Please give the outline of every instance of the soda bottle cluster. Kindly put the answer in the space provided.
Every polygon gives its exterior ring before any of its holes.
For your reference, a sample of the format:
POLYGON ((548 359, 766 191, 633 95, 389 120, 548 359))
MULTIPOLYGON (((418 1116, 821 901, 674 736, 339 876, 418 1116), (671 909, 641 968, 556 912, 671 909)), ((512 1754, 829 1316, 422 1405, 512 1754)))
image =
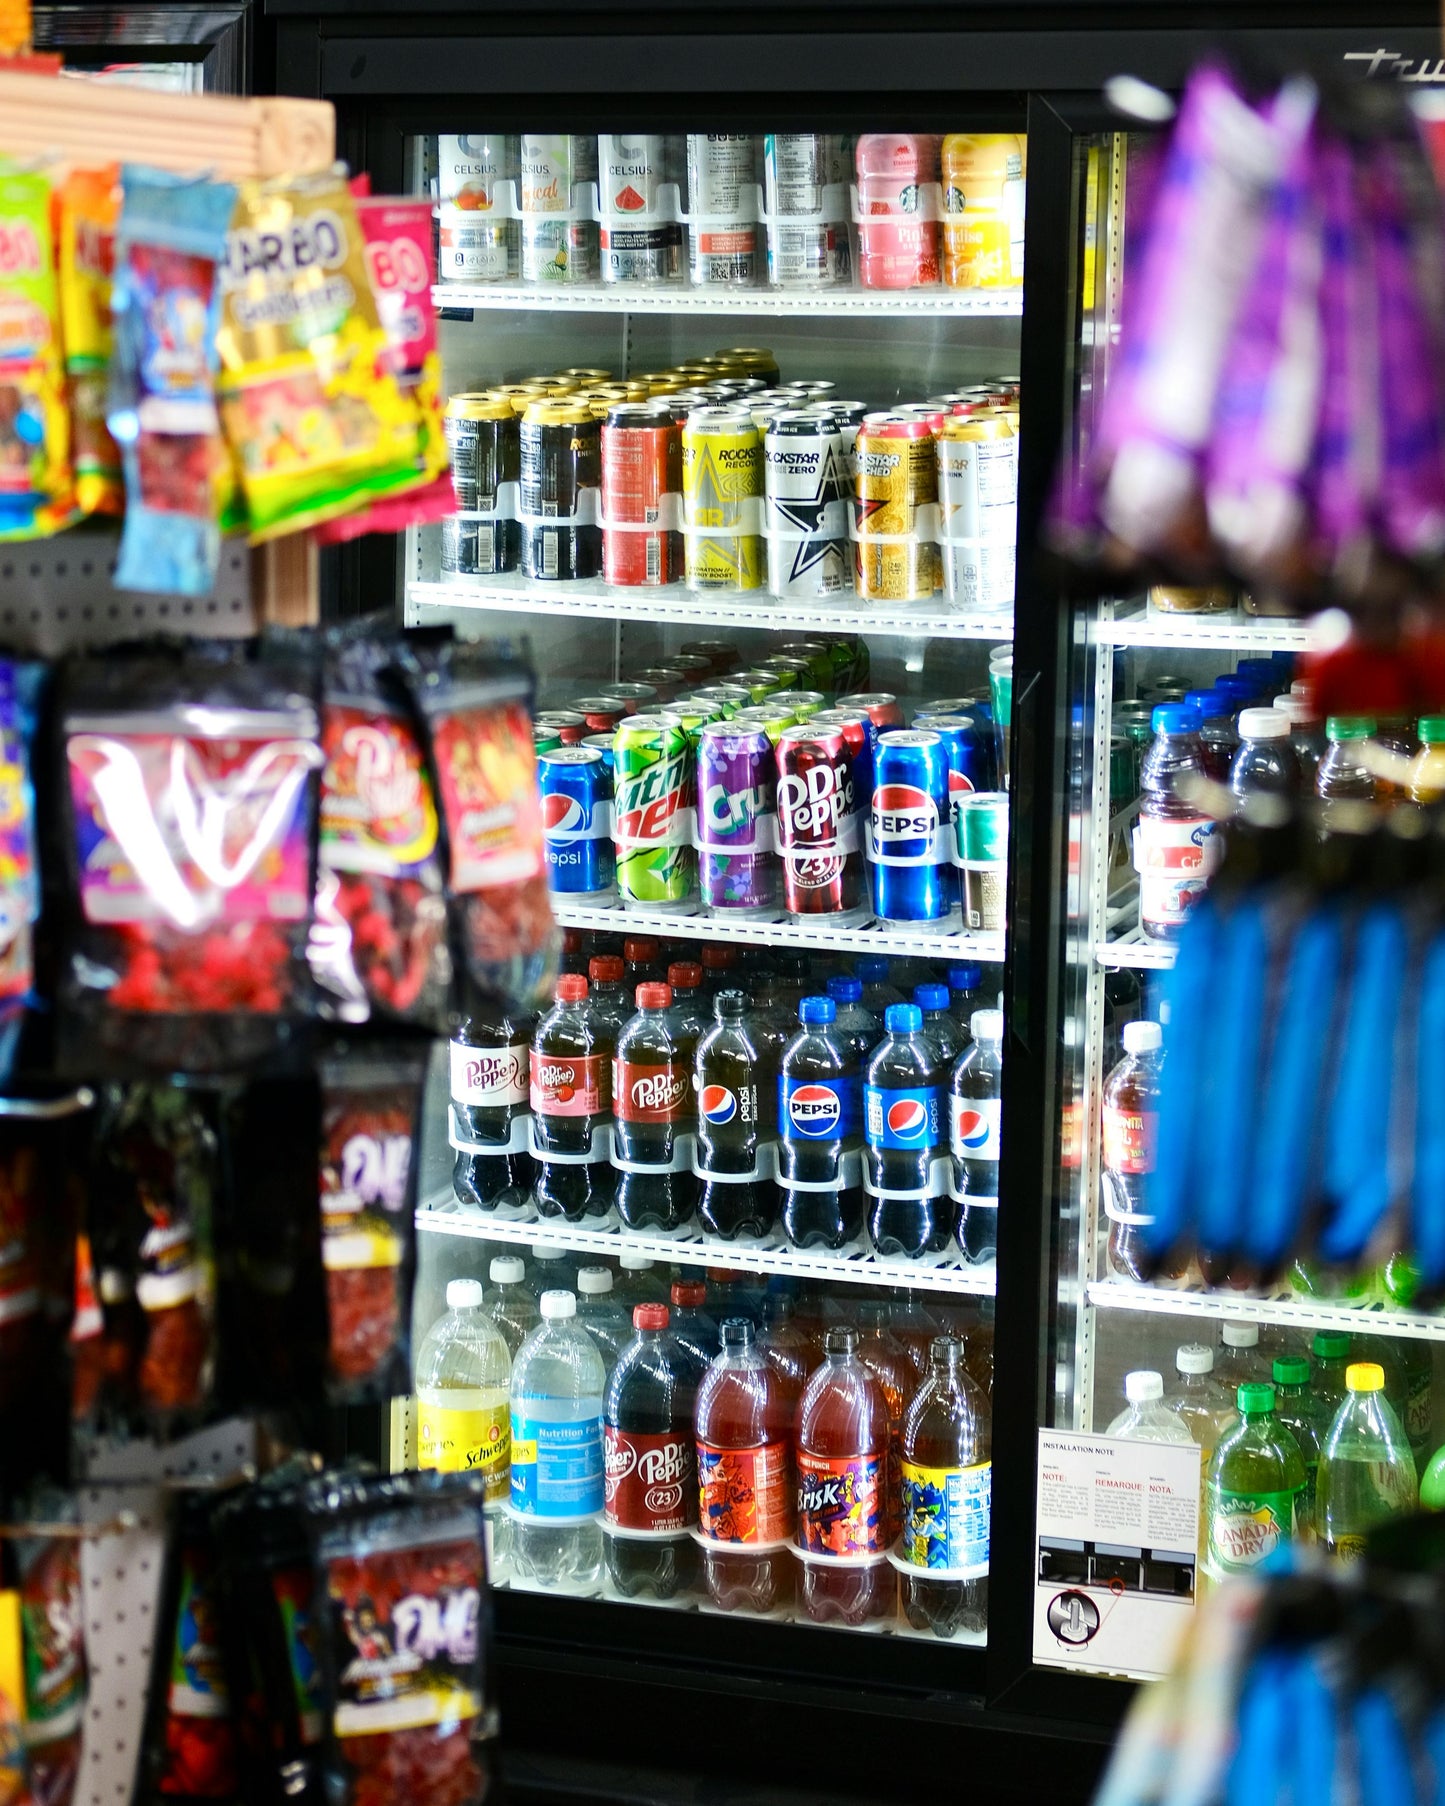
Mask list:
POLYGON ((744 289, 765 286, 788 290, 917 288, 1018 289, 1022 284, 1025 204, 1025 139, 1015 134, 598 134, 482 133, 438 138, 439 270, 443 282, 744 289))
POLYGON ((807 378, 783 383, 772 352, 742 346, 618 381, 607 369, 575 367, 449 398, 445 417, 457 513, 442 525, 442 575, 520 574, 542 582, 601 577, 618 586, 656 588, 681 583, 694 592, 769 591, 780 599, 826 600, 855 591, 863 600, 927 601, 940 592, 958 609, 1005 613, 1013 605, 1016 532, 1018 383, 985 383, 878 410, 840 396, 834 380, 807 378))
POLYGON ((1126 1376, 1126 1409, 1109 1425, 1108 1435, 1156 1442, 1196 1443, 1203 1451, 1204 1514, 1201 1554, 1205 1575, 1214 1580, 1253 1570, 1287 1540, 1314 1542, 1330 1555, 1351 1560, 1373 1526, 1414 1510, 1433 1442, 1433 1359, 1428 1342, 1318 1331, 1308 1345, 1289 1332, 1247 1322, 1223 1324, 1220 1348, 1190 1343, 1175 1352, 1176 1381, 1167 1394, 1160 1373, 1142 1369, 1126 1376))
POLYGON ((656 940, 634 936, 616 953, 575 951, 588 970, 564 973, 552 1008, 537 1018, 478 1010, 452 1041, 450 1134, 456 1199, 473 1209, 656 1233, 698 1231, 727 1240, 781 1236, 791 1246, 842 1249, 863 1239, 879 1256, 990 1261, 996 1248, 1003 1022, 995 968, 862 958, 852 965, 718 945, 670 962, 656 940))
POLYGON ((960 1301, 815 1288, 719 1269, 665 1269, 637 1256, 581 1265, 558 1249, 535 1248, 530 1275, 520 1255, 493 1257, 487 1287, 472 1277, 449 1282, 446 1309, 420 1346, 416 1374, 420 1464, 485 1472, 496 1578, 526 1586, 667 1600, 696 1594, 723 1610, 852 1625, 898 1621, 942 1637, 985 1628, 990 1528, 992 1331, 979 1306, 960 1301))
POLYGON ((799 641, 749 671, 715 665, 720 681, 691 688, 700 652, 645 671, 647 681, 613 687, 537 717, 538 762, 549 885, 570 900, 648 911, 703 911, 721 921, 777 920, 899 923, 924 931, 1003 932, 1007 873, 1006 731, 999 715, 1000 685, 1011 685, 1011 651, 997 650, 988 688, 904 707, 894 693, 849 690, 853 675, 837 665, 849 646, 799 641), (812 679, 828 688, 797 688, 812 679))

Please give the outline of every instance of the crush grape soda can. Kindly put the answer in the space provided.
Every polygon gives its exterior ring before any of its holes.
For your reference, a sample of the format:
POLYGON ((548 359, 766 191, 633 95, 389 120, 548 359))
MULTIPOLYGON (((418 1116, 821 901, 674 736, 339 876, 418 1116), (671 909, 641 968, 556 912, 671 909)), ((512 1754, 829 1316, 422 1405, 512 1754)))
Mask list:
POLYGON ((779 904, 781 874, 775 842, 775 797, 776 763, 772 740, 763 724, 734 721, 704 725, 697 745, 697 830, 700 886, 703 905, 714 914, 738 919, 775 913, 779 904))

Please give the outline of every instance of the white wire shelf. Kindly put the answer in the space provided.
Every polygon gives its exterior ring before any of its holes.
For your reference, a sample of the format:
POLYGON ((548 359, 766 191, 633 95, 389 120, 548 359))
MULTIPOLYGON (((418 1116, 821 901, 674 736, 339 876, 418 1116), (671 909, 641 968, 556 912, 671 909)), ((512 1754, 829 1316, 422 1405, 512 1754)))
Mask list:
POLYGON ((1108 939, 1095 942, 1094 955, 1099 964, 1108 968, 1169 969, 1174 965, 1177 955, 1174 945, 1148 940, 1137 927, 1117 939, 1108 939))
POLYGON ((533 1216, 503 1219, 459 1204, 449 1189, 432 1195, 416 1212, 417 1230, 478 1240, 558 1247, 574 1252, 616 1255, 628 1250, 658 1261, 754 1272, 784 1274, 870 1286, 908 1286, 919 1290, 986 1297, 995 1295, 994 1263, 970 1265, 955 1252, 913 1260, 879 1257, 860 1242, 836 1251, 795 1249, 777 1234, 758 1240, 727 1241, 688 1226, 672 1235, 634 1232, 616 1226, 592 1228, 533 1216))
POLYGON ((569 903, 563 895, 552 894, 553 913, 560 925, 604 932, 722 941, 772 947, 793 947, 928 958, 946 962, 962 960, 1001 964, 1005 956, 1004 935, 967 932, 928 933, 903 925, 873 921, 845 926, 826 926, 826 918, 818 918, 818 925, 785 919, 734 922, 693 909, 679 912, 636 910, 616 904, 592 905, 569 903))
POLYGON ((465 609, 730 628, 757 628, 797 632, 805 630, 936 638, 1010 641, 1013 634, 1012 610, 978 613, 953 611, 934 603, 912 607, 865 602, 851 594, 829 603, 777 597, 768 592, 694 593, 679 585, 650 589, 610 585, 594 578, 549 582, 505 575, 407 583, 408 624, 421 624, 414 611, 465 609))
POLYGON ((846 286, 814 290, 714 287, 653 287, 593 284, 473 284, 449 282, 434 285, 434 304, 439 311, 543 310, 554 312, 678 314, 705 316, 845 316, 865 318, 936 317, 940 316, 1022 318, 1023 290, 977 290, 936 287, 888 291, 846 286))
POLYGON ((1250 652, 1314 650, 1324 644, 1315 625, 1301 620, 1248 616, 1240 614, 1176 615, 1136 609, 1126 615, 1114 615, 1107 607, 1102 617, 1089 623, 1088 634, 1095 644, 1138 647, 1218 649, 1250 652))
POLYGON ((1223 1290, 1215 1292, 1175 1290, 1110 1279, 1091 1282, 1087 1288, 1088 1303, 1097 1309, 1187 1318, 1199 1321, 1250 1321, 1311 1331, 1325 1330, 1445 1341, 1445 1317, 1374 1305, 1354 1307, 1318 1302, 1292 1294, 1263 1298, 1223 1290))

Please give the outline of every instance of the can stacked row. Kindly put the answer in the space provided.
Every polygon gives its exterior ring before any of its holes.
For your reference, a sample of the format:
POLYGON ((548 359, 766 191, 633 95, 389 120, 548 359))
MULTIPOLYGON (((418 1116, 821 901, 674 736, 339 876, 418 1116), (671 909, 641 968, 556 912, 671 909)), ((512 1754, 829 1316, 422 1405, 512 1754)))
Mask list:
POLYGON ((443 281, 641 286, 754 287, 813 290, 853 284, 874 290, 932 286, 1009 289, 1022 282, 1025 178, 1025 140, 1014 134, 768 134, 482 134, 438 138, 439 270, 443 281))
POLYGON ((768 382, 764 351, 742 351, 620 384, 602 380, 608 372, 578 370, 449 400, 447 422, 458 514, 443 526, 442 569, 448 575, 520 574, 545 581, 600 577, 622 587, 661 587, 683 581, 692 592, 768 591, 782 599, 827 600, 852 590, 867 600, 928 601, 941 590, 959 608, 996 613, 1012 606, 1014 582, 1017 478, 1017 384, 980 385, 881 412, 836 396, 831 381, 768 382))

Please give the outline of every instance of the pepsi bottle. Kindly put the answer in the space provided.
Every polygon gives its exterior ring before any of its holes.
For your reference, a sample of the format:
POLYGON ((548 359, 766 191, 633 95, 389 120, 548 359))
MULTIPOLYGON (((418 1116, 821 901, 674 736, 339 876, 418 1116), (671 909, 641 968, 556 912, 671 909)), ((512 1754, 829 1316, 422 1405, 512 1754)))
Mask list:
POLYGON ((923 1031, 934 1043, 946 1069, 951 1070, 954 1061, 968 1039, 951 1014, 948 987, 939 984, 925 983, 915 987, 914 1001, 923 1014, 923 1031))
POLYGON ((966 1039, 969 1020, 974 1010, 989 1006, 992 1001, 984 995, 984 968, 978 964, 970 963, 948 967, 947 976, 951 1010, 959 1027, 961 1039, 966 1039))
POLYGON ((748 1018, 749 1000, 743 991, 721 991, 714 1002, 714 1022, 698 1041, 694 1067, 698 1109, 697 1165, 702 1182, 697 1214, 704 1229, 729 1241, 740 1235, 764 1236, 772 1227, 777 1215, 777 1190, 769 1173, 758 1179, 729 1177, 753 1173, 764 1158, 763 1149, 776 1135, 776 1091, 761 1078, 766 1062, 765 1051, 748 1018))
POLYGON ((978 1262, 994 1258, 997 1244, 998 1187, 1000 1134, 1003 1012, 997 1009, 976 1011, 971 1021, 972 1043, 954 1065, 951 1081, 952 1111, 950 1140, 957 1205, 956 1237, 967 1259, 978 1262))
POLYGON ((840 976, 828 979, 827 993, 836 1006, 835 1033, 852 1051, 861 1067, 881 1037, 881 1019, 861 1003, 863 984, 857 977, 840 976))
POLYGON ((698 1185, 689 1165, 681 1167, 681 1142, 695 1133, 693 1078, 694 1041, 672 1015, 672 990, 667 984, 642 983, 636 989, 637 1011, 618 1037, 612 1073, 613 1151, 617 1174, 616 1211, 625 1226, 639 1230, 652 1226, 667 1232, 683 1225, 694 1213, 698 1185))
POLYGON ((784 1049, 778 1083, 779 1177, 783 1190, 782 1226, 789 1241, 798 1248, 821 1245, 834 1250, 855 1239, 862 1229, 863 1201, 858 1185, 844 1187, 845 1157, 859 1147, 860 1068, 856 1056, 835 1034, 835 1002, 827 997, 807 997, 799 1005, 800 1028, 784 1049))
POLYGON ((526 1150, 525 1133, 529 1102, 529 1049, 537 1018, 531 1012, 506 1010, 479 996, 470 1014, 457 1028, 450 1043, 450 1097, 456 1150, 452 1189, 460 1201, 482 1210, 523 1206, 529 1197, 535 1175, 534 1164, 526 1150))
POLYGON ((952 1211, 943 1195, 933 1195, 933 1165, 944 1141, 943 1096, 947 1070, 934 1041, 923 1033, 923 1016, 916 1004, 889 1005, 885 1019, 886 1037, 868 1061, 864 1092, 866 1185, 871 1197, 868 1228, 877 1253, 914 1258, 943 1251, 952 1232, 952 1211))
POLYGON ((880 1018, 890 1004, 905 1000, 904 993, 889 981, 889 961, 881 955, 867 955, 855 960, 854 972, 862 985, 862 1004, 880 1018))

